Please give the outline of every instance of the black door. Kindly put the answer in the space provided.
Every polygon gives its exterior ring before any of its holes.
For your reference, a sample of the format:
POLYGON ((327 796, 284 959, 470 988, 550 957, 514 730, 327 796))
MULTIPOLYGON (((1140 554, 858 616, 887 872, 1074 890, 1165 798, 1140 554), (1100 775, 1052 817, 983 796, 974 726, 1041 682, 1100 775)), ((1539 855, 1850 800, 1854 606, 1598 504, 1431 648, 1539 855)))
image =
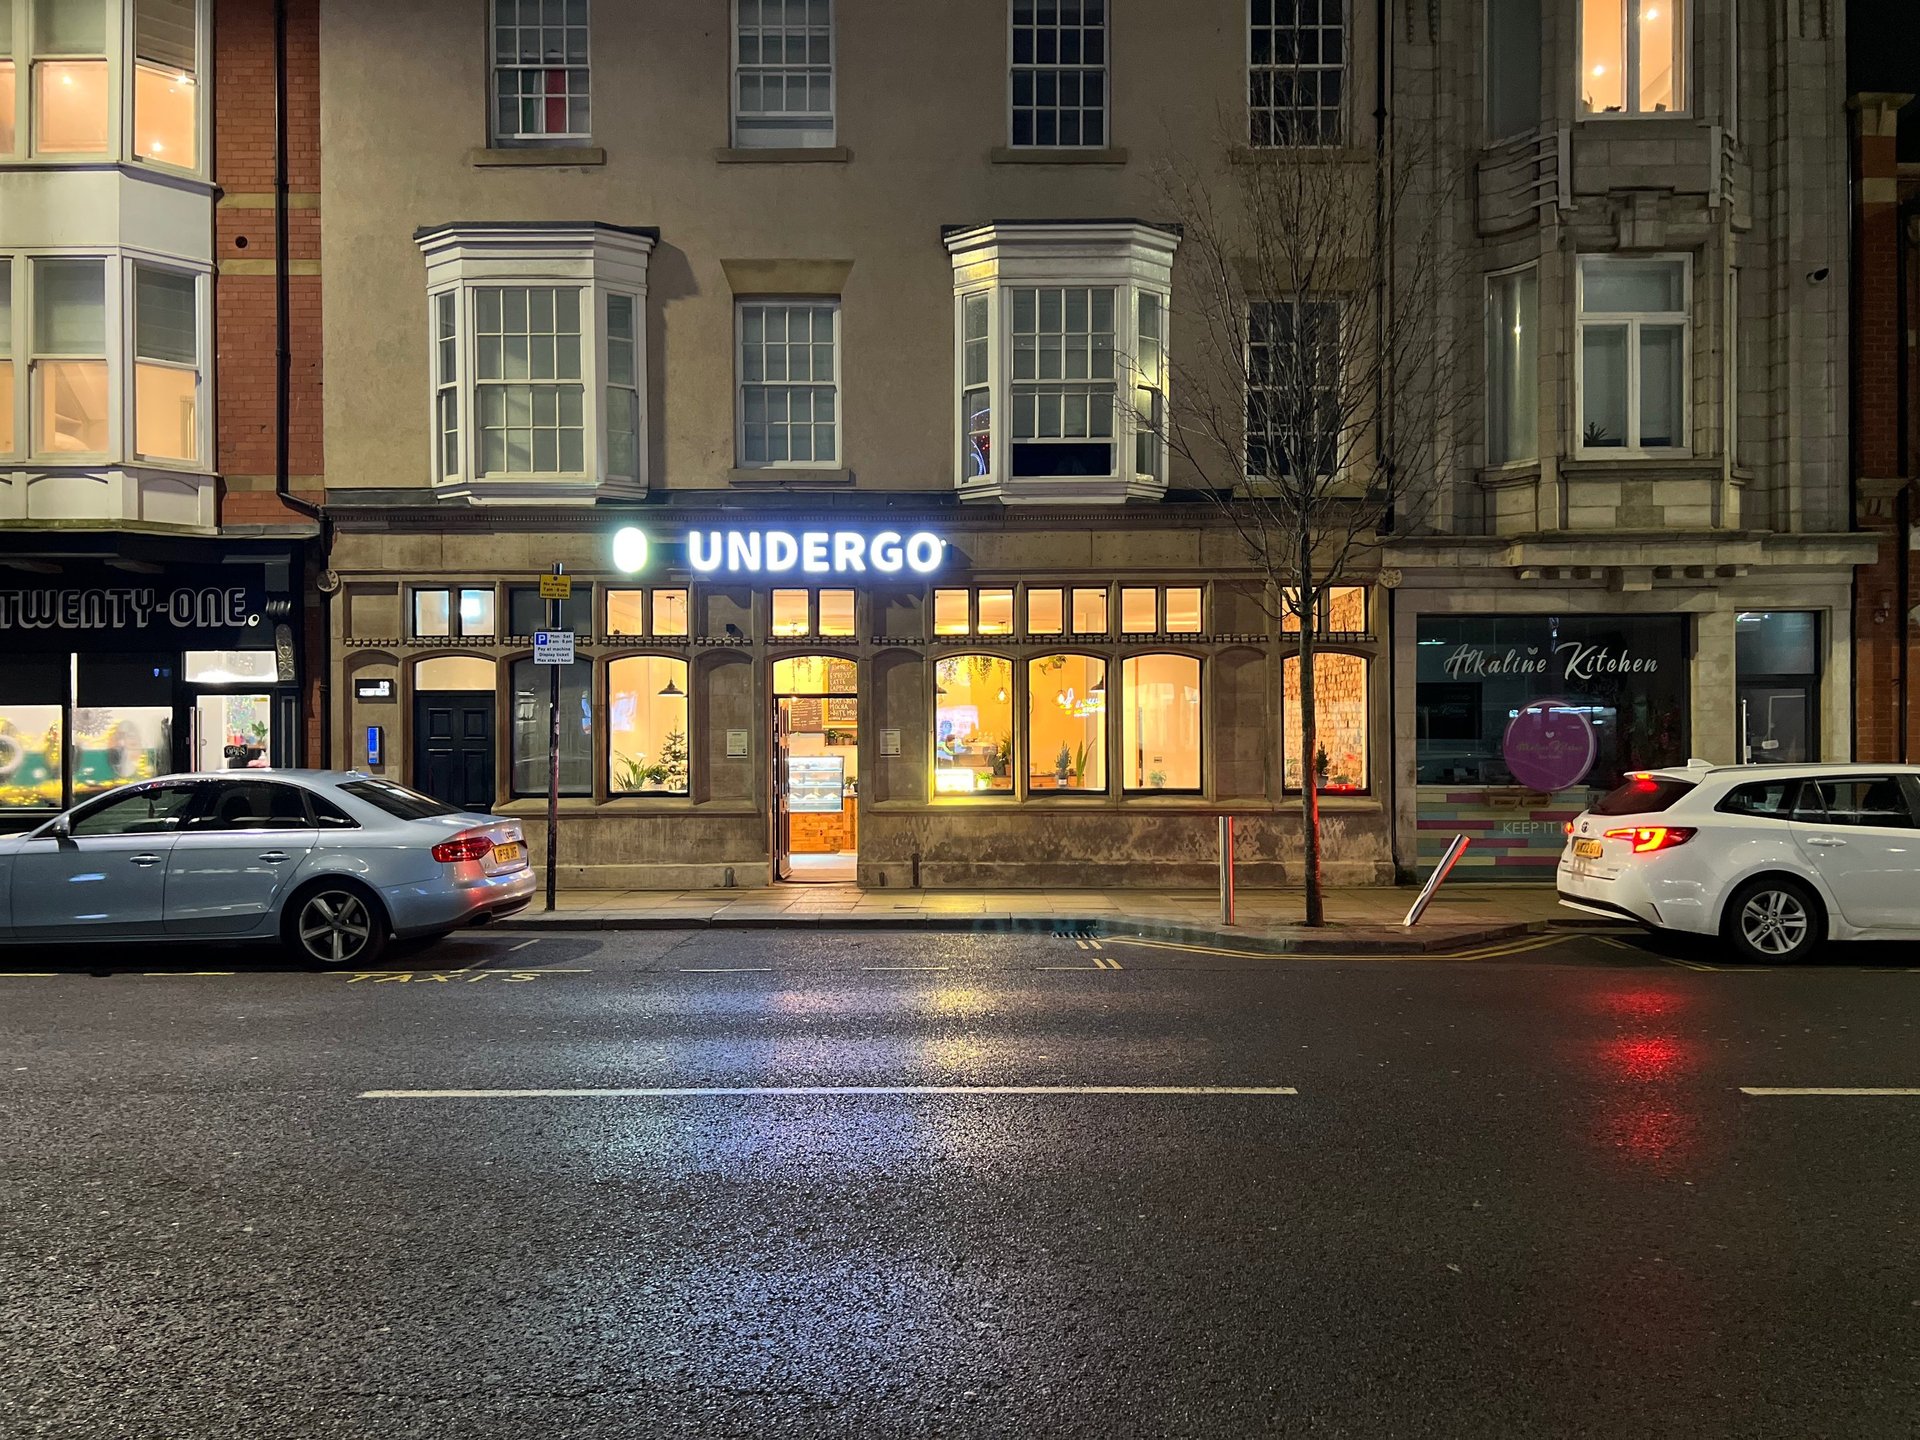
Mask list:
POLYGON ((495 799, 494 721, 496 700, 491 692, 429 692, 415 696, 413 786, 425 793, 466 810, 489 811, 495 799))

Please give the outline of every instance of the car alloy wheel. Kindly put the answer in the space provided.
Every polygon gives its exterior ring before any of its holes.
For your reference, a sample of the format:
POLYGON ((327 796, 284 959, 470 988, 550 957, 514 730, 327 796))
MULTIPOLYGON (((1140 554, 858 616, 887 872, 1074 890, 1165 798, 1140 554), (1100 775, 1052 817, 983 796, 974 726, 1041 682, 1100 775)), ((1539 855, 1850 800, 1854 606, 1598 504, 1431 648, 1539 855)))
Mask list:
POLYGON ((353 962, 375 944, 377 923, 366 902, 352 891, 329 889, 314 893, 303 902, 295 922, 295 934, 302 950, 312 959, 323 964, 339 965, 353 962))
POLYGON ((1812 927, 1812 919, 1799 896, 1785 889, 1764 888, 1747 897, 1739 913, 1738 922, 1742 936, 1756 953, 1776 958, 1784 958, 1796 954, 1807 944, 1812 927))

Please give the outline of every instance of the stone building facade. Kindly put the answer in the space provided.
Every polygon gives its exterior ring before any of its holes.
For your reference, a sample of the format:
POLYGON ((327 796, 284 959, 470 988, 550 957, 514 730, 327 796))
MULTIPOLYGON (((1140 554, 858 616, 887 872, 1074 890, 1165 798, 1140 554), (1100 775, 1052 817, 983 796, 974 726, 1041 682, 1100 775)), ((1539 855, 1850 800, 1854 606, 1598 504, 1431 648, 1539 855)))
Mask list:
POLYGON ((336 283, 324 313, 332 760, 526 817, 539 853, 550 707, 535 631, 573 635, 562 691, 562 871, 574 884, 680 886, 844 877, 868 886, 1208 882, 1216 815, 1238 815, 1251 884, 1297 878, 1299 784, 1323 788, 1330 879, 1385 882, 1420 865, 1429 837, 1467 828, 1499 873, 1529 875, 1557 849, 1559 821, 1627 767, 1687 757, 1848 753, 1850 568, 1872 551, 1846 532, 1846 153, 1836 12, 1774 0, 1694 0, 1674 13, 1491 0, 1286 7, 1249 0, 967 0, 940 13, 874 0, 712 0, 667 7, 321 0, 321 245, 336 283), (1370 165, 1408 134, 1431 136, 1460 200, 1445 233, 1467 277, 1440 318, 1475 341, 1466 418, 1442 440, 1422 526, 1383 545, 1332 599, 1319 682, 1326 760, 1315 780, 1287 757, 1298 709, 1296 639, 1267 615, 1245 547, 1152 430, 1192 323, 1169 170, 1230 188, 1236 165, 1370 165), (573 589, 557 614, 538 583, 557 564, 573 589))

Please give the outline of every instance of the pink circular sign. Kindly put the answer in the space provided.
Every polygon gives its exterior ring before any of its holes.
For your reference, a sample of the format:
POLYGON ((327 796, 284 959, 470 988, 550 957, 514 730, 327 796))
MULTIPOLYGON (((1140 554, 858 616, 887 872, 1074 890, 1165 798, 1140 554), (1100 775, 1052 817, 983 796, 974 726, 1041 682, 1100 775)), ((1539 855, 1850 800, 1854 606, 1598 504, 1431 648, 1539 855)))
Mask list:
POLYGON ((1580 783, 1592 768, 1597 755, 1597 737, 1585 714, 1562 699, 1543 699, 1529 703, 1514 716, 1504 733, 1502 753, 1517 782, 1535 790, 1558 791, 1580 783))

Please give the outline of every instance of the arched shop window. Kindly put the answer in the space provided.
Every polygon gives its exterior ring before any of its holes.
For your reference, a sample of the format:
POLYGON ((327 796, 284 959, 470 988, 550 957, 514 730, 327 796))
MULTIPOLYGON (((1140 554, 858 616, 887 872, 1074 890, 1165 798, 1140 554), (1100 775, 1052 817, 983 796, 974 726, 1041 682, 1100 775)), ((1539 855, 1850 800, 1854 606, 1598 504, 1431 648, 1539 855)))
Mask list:
POLYGON ((688 697, 688 664, 685 660, 656 656, 632 656, 613 661, 608 668, 609 791, 614 794, 689 794, 688 697))
POLYGON ((1202 786, 1200 660, 1177 654, 1151 654, 1127 658, 1123 663, 1121 704, 1122 708, 1123 789, 1130 791, 1198 792, 1202 786))
MULTIPOLYGON (((1316 652, 1314 659, 1317 735, 1316 767, 1320 793, 1342 794, 1363 793, 1368 789, 1367 719, 1368 661, 1362 656, 1336 652, 1316 652)), ((1301 688, 1299 658, 1291 655, 1283 661, 1283 786, 1289 790, 1301 790, 1301 688)))
POLYGON ((471 692, 492 691, 495 687, 495 666, 493 660, 476 656, 444 655, 422 659, 416 663, 414 689, 424 692, 471 692))
POLYGON ((982 653, 945 657, 935 662, 936 686, 933 732, 935 792, 941 794, 1007 794, 1013 792, 1013 673, 1011 661, 982 653))
POLYGON ((1107 788, 1106 739, 1106 664, 1094 656, 1058 654, 1030 660, 1028 667, 1028 719, 1027 750, 1030 791, 1104 792, 1107 788))
MULTIPOLYGON (((548 666, 537 666, 531 658, 515 661, 512 670, 512 790, 517 795, 544 795, 548 788, 549 709, 550 687, 548 666)), ((560 668, 560 795, 585 796, 591 793, 592 664, 584 660, 560 668)))

